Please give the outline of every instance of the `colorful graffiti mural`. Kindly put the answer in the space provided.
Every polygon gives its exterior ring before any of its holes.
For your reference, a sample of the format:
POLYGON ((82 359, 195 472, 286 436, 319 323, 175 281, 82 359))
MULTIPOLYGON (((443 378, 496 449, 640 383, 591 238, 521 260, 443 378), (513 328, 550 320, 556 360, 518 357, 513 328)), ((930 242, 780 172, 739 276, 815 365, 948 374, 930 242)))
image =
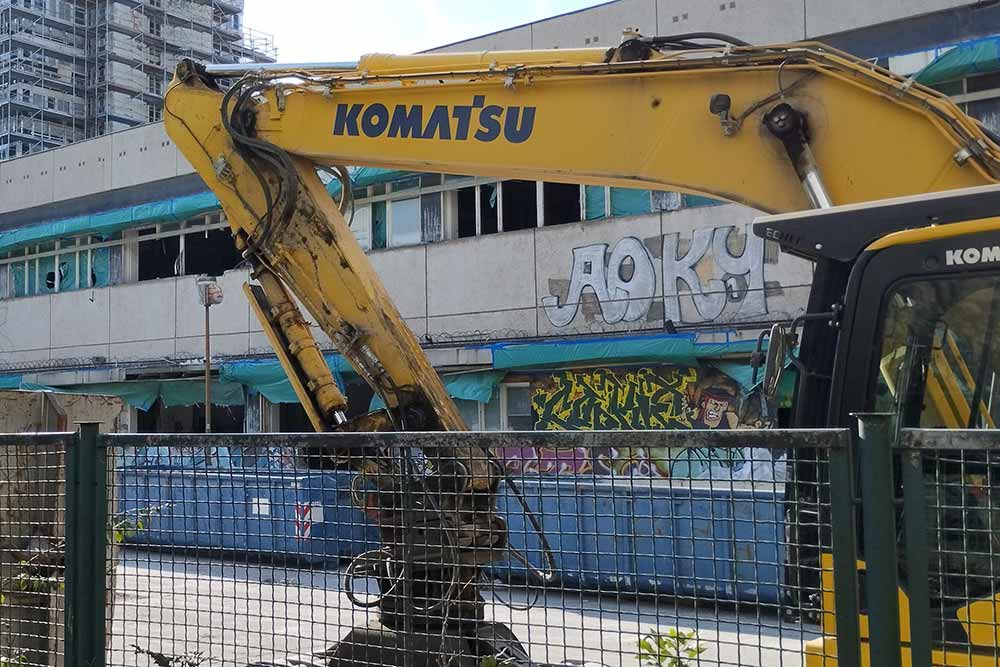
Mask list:
MULTIPOLYGON (((532 404, 537 430, 648 430, 671 429, 735 429, 760 427, 755 397, 742 397, 738 383, 722 372, 710 367, 663 366, 620 369, 604 368, 561 371, 538 378, 532 385, 532 404)), ((611 447, 604 450, 555 450, 543 448, 506 449, 502 453, 508 467, 519 472, 550 474, 583 474, 693 478, 736 477, 749 460, 744 449, 643 449, 611 447)))

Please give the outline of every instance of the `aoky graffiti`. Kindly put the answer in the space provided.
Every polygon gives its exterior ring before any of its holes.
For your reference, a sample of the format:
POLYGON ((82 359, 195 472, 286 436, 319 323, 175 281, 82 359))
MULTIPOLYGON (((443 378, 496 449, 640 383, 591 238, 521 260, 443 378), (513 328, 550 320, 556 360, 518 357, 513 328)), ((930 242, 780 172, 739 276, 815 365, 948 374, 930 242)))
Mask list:
MULTIPOLYGON (((730 246, 738 229, 732 225, 693 231, 688 248, 682 251, 681 235, 677 233, 666 234, 660 239, 662 288, 665 319, 678 323, 693 323, 758 319, 767 314, 764 269, 764 241, 753 235, 748 224, 740 236, 745 239, 744 247, 738 255, 730 246)), ((590 290, 599 302, 601 318, 608 324, 636 322, 647 318, 657 295, 657 278, 654 258, 645 244, 635 237, 624 237, 609 249, 609 244, 595 244, 575 248, 568 290, 564 298, 545 296, 540 301, 552 326, 565 327, 574 321, 585 293, 590 290)))
POLYGON ((664 235, 662 250, 665 317, 676 322, 690 322, 756 318, 768 314, 764 286, 764 240, 754 235, 747 225, 745 232, 745 247, 738 257, 731 252, 729 241, 736 228, 730 226, 696 230, 693 234, 690 246, 683 255, 679 256, 680 235, 676 233, 664 235), (715 263, 715 276, 703 282, 699 272, 703 264, 715 263), (682 308, 685 295, 689 295, 697 312, 687 312, 682 308))
POLYGON ((652 257, 642 241, 633 237, 626 237, 618 241, 608 254, 608 244, 596 244, 573 249, 573 263, 568 294, 562 305, 556 296, 543 297, 541 301, 550 322, 555 326, 566 326, 575 318, 585 289, 590 288, 598 299, 602 317, 606 323, 635 322, 645 317, 652 305, 656 289, 656 276, 652 257))

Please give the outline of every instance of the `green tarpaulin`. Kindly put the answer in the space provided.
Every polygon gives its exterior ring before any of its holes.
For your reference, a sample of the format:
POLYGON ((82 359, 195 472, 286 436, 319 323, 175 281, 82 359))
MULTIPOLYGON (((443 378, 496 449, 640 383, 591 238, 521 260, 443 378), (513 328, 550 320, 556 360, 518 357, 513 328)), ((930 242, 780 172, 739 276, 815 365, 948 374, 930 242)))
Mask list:
POLYGON ((650 190, 643 190, 613 187, 610 194, 611 200, 611 217, 621 217, 639 215, 649 213, 651 209, 650 190))
MULTIPOLYGON (((760 368, 757 373, 756 383, 753 377, 753 369, 749 362, 741 361, 715 360, 717 361, 707 361, 706 365, 716 368, 739 383, 744 394, 751 394, 763 381, 764 368, 760 368)), ((792 363, 788 361, 779 382, 777 396, 777 403, 782 407, 789 407, 794 393, 797 371, 792 363)))
MULTIPOLYGON (((414 176, 415 172, 391 169, 368 167, 354 167, 348 169, 353 189, 392 181, 414 176)), ((339 179, 335 179, 326 187, 333 197, 339 197, 341 186, 339 179)))
MULTIPOLYGON (((235 361, 222 364, 220 368, 220 379, 245 386, 249 389, 259 393, 272 403, 299 403, 298 399, 278 359, 269 359, 235 361)), ((352 370, 349 364, 340 354, 325 354, 326 362, 343 390, 343 384, 339 373, 352 370)))
POLYGON ((586 185, 585 188, 585 204, 584 219, 589 220, 594 220, 606 217, 605 187, 601 186, 586 185))
POLYGON ((0 253, 27 245, 86 234, 107 235, 130 227, 167 222, 181 221, 221 208, 217 199, 212 193, 202 193, 157 202, 34 225, 0 233, 0 253))
MULTIPOLYGON (((205 386, 203 380, 174 380, 170 381, 161 381, 159 388, 159 396, 165 407, 188 406, 204 403, 205 386)), ((211 385, 211 401, 213 405, 225 405, 229 406, 245 404, 245 395, 243 386, 237 383, 218 381, 213 381, 211 385)))
MULTIPOLYGON (((497 387, 506 375, 508 371, 489 370, 442 375, 441 378, 450 396, 458 399, 476 401, 485 403, 490 401, 497 387)), ((384 403, 379 396, 375 395, 372 400, 369 409, 373 411, 384 407, 384 403)))
POLYGON ((494 369, 507 369, 556 367, 586 363, 622 363, 655 362, 683 365, 698 365, 698 358, 715 358, 727 355, 746 355, 755 349, 756 341, 742 341, 723 343, 699 343, 695 334, 668 334, 660 336, 641 336, 545 342, 511 343, 501 343, 491 346, 494 369))
POLYGON ((22 383, 22 377, 19 375, 5 375, 0 377, 0 390, 16 390, 20 388, 22 383))
POLYGON ((1000 35, 967 42, 958 45, 941 55, 918 72, 915 77, 917 82, 931 86, 961 79, 973 75, 990 73, 1000 71, 1000 35))

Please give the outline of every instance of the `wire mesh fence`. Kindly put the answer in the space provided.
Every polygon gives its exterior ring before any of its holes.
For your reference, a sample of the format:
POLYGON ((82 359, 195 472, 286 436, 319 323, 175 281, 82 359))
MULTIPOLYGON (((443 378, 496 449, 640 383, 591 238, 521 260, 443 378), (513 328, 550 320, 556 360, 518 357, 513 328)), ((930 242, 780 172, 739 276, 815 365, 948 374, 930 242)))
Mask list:
POLYGON ((66 539, 65 529, 67 452, 73 441, 72 434, 40 436, 0 436, 0 665, 51 667, 64 664, 65 555, 66 539))
POLYGON ((890 603, 880 611, 888 617, 901 613, 901 642, 912 650, 915 664, 997 665, 1000 660, 1000 434, 996 431, 951 431, 905 430, 895 444, 898 453, 894 472, 900 511, 897 520, 898 554, 873 554, 868 560, 898 558, 898 580, 903 592, 898 610, 890 603))
POLYGON ((343 667, 373 665, 490 667, 551 664, 668 667, 703 665, 997 665, 1000 651, 999 433, 992 431, 892 431, 890 417, 864 417, 856 450, 849 449, 846 431, 744 431, 186 436, 66 434, 0 436, 0 665, 315 665, 343 667))
POLYGON ((644 667, 676 665, 803 665, 805 644, 820 638, 822 555, 830 543, 829 480, 825 471, 814 475, 793 498, 786 489, 805 467, 824 470, 828 452, 845 450, 846 432, 658 432, 185 436, 106 435, 109 459, 114 460, 112 540, 118 545, 106 566, 115 578, 107 662, 112 665, 423 665, 593 664, 644 667))

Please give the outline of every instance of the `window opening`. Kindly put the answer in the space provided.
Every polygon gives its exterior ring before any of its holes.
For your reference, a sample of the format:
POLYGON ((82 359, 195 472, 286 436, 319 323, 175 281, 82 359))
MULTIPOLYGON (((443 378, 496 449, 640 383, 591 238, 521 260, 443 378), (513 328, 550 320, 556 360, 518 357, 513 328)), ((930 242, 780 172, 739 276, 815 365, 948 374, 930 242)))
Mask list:
MULTIPOLYGON (((549 226, 577 222, 582 219, 580 207, 580 186, 554 183, 544 183, 544 225, 549 226)), ((601 208, 603 214, 603 193, 601 193, 601 208)))
POLYGON ((479 186, 480 203, 480 233, 484 235, 498 233, 498 184, 489 184, 479 186))
POLYGON ((459 238, 464 238, 476 236, 476 191, 475 187, 460 188, 457 192, 457 212, 458 234, 459 238))
POLYGON ((220 276, 225 272, 235 268, 241 263, 242 258, 233 241, 231 233, 224 229, 216 229, 185 235, 184 240, 184 275, 205 275, 220 276))
POLYGON ((537 227, 537 185, 535 181, 514 180, 516 181, 504 181, 502 189, 503 205, 502 210, 504 231, 512 231, 537 227))

